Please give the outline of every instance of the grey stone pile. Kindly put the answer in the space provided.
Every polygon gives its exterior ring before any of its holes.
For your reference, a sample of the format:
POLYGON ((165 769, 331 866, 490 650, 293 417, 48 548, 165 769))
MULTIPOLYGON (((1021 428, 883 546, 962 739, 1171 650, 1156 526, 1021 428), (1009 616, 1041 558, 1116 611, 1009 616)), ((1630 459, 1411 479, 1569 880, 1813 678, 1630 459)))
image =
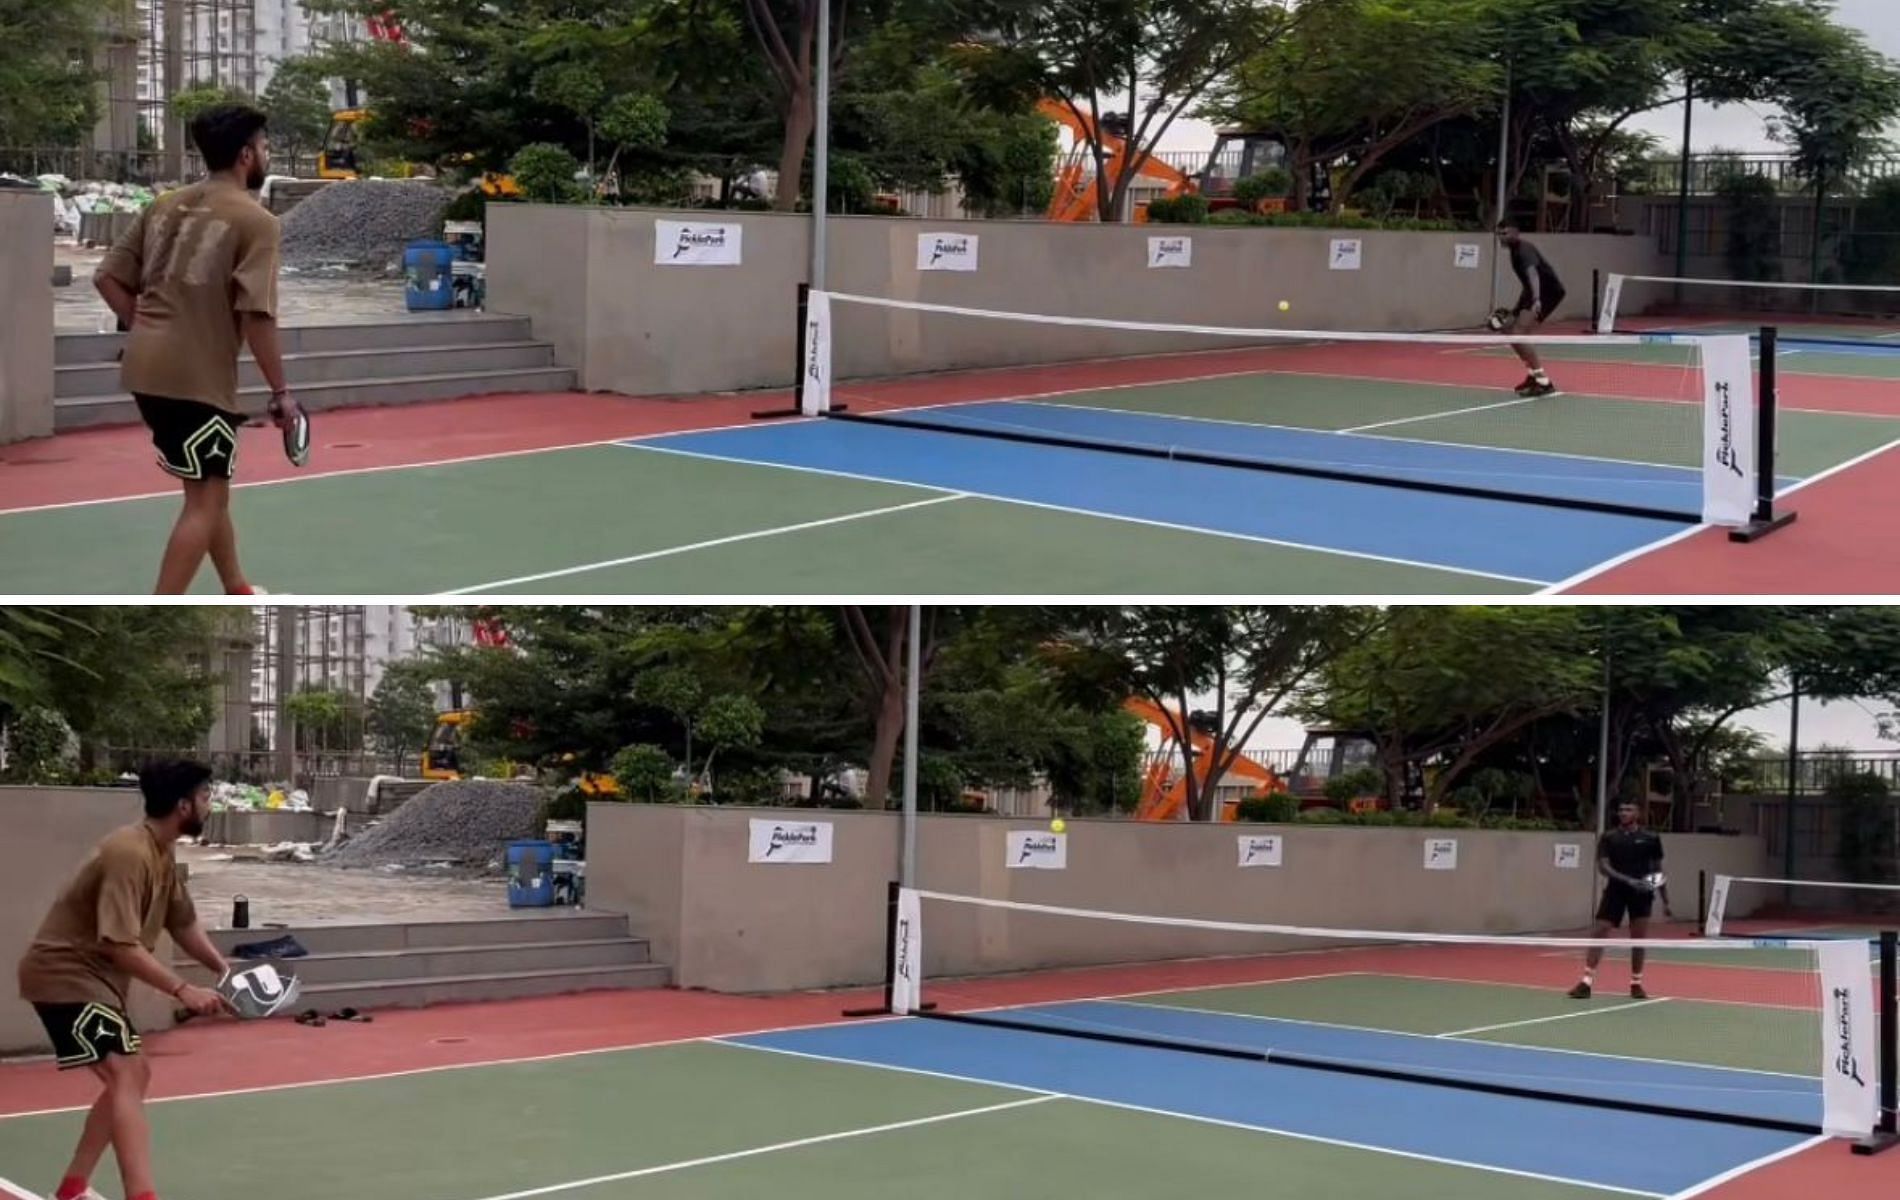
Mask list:
POLYGON ((287 266, 300 269, 340 266, 359 270, 388 270, 399 267, 404 247, 411 240, 436 237, 439 218, 452 196, 449 190, 431 182, 372 180, 338 182, 324 187, 297 204, 282 218, 283 256, 287 266))
POLYGON ((361 835, 352 838, 321 859, 327 865, 343 867, 421 867, 441 865, 481 869, 504 860, 508 842, 539 837, 544 793, 532 785, 478 780, 447 781, 425 789, 361 835))

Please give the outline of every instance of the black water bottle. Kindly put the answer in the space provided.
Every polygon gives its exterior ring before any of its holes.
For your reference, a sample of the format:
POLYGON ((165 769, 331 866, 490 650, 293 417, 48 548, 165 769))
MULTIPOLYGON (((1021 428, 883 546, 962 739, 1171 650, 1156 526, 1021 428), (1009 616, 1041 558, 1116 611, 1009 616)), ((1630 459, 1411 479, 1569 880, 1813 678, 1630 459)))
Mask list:
POLYGON ((250 925, 250 913, 248 897, 241 895, 235 897, 232 921, 232 928, 237 929, 248 929, 250 925))

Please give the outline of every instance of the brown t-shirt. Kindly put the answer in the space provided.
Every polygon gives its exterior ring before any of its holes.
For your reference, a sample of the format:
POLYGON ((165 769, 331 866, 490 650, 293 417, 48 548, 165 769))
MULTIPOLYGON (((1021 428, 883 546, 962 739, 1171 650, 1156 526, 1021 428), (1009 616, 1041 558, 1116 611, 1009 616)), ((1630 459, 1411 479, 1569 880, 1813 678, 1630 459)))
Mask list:
POLYGON ((279 220, 238 185, 219 179, 197 183, 166 195, 148 208, 103 259, 96 273, 116 280, 137 294, 136 314, 123 358, 122 383, 132 393, 203 402, 235 414, 242 313, 276 316, 280 237, 279 220))
POLYGON ((59 896, 18 967, 21 998, 33 1003, 105 1003, 123 1010, 127 1005, 131 980, 106 954, 107 944, 138 945, 154 951, 161 932, 180 933, 196 923, 195 907, 176 870, 175 857, 142 821, 115 831, 98 844, 93 854, 59 896))

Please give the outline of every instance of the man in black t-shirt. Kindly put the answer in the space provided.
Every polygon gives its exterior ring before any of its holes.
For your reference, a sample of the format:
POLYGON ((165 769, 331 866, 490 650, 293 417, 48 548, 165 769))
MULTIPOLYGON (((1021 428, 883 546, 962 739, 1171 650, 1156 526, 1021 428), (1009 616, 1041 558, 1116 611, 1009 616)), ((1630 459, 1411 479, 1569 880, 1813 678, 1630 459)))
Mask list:
MULTIPOLYGON (((1645 938, 1654 901, 1659 891, 1663 850, 1660 836, 1641 827, 1639 804, 1626 800, 1618 806, 1618 827, 1603 834, 1598 846, 1598 872, 1607 879, 1590 936, 1603 939, 1628 916, 1631 939, 1645 938)), ((1587 999, 1591 996, 1595 973, 1603 955, 1602 946, 1588 949, 1582 980, 1567 994, 1572 998, 1587 999)), ((1648 999, 1642 980, 1646 952, 1638 946, 1631 951, 1632 970, 1630 994, 1633 999, 1648 999)), ((1666 890, 1663 894, 1665 914, 1669 912, 1666 890)))
MULTIPOLYGON (((1508 250, 1513 271, 1522 287, 1515 310, 1499 312, 1495 323, 1500 332, 1516 332, 1541 327, 1556 310, 1566 296, 1564 286, 1554 270, 1533 244, 1524 240, 1518 227, 1506 223, 1499 228, 1500 238, 1508 250)), ((1515 390, 1518 396, 1530 399, 1557 395, 1558 390, 1547 374, 1536 350, 1528 345, 1516 344, 1512 348, 1529 370, 1527 377, 1515 390)))

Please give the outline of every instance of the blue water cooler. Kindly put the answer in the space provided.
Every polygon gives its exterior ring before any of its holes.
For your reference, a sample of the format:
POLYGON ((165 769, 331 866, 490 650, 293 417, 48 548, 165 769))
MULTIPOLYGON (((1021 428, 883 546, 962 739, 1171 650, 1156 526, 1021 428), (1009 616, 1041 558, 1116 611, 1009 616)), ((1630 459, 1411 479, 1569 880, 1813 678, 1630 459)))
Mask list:
POLYGON ((554 876, 553 865, 555 850, 553 843, 545 840, 523 840, 510 843, 507 851, 508 891, 510 908, 549 907, 554 904, 554 876))
POLYGON ((404 254, 405 300, 408 311, 450 310, 454 302, 453 267, 456 256, 455 249, 442 241, 418 240, 409 243, 404 254))

